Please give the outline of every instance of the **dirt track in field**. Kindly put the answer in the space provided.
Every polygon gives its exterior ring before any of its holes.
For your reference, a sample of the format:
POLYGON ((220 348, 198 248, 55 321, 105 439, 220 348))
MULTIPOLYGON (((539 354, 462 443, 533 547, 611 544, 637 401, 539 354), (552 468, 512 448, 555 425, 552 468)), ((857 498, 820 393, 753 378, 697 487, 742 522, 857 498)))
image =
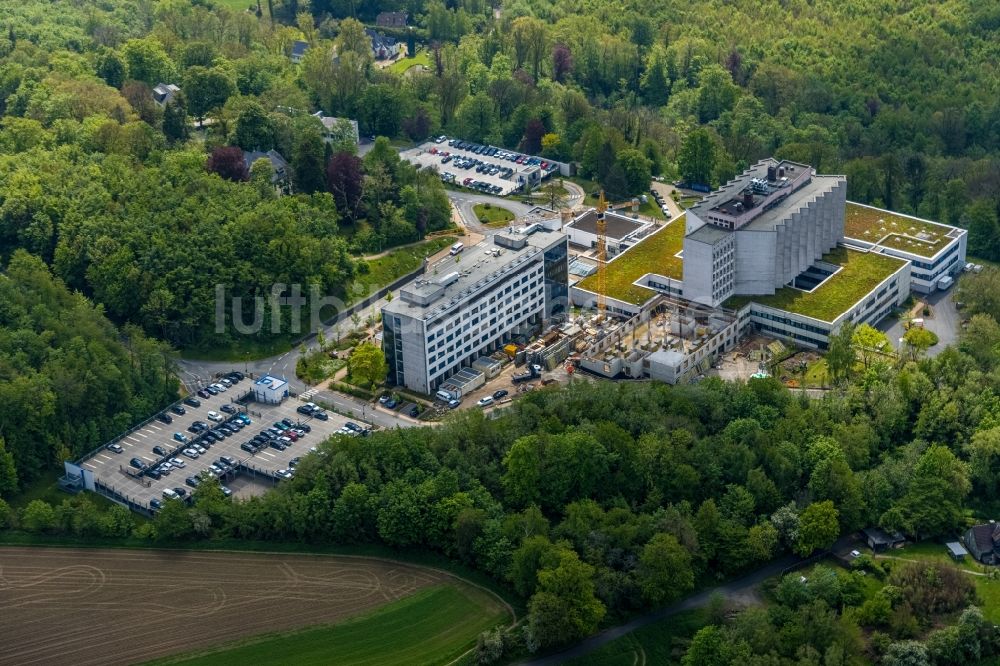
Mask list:
POLYGON ((326 623, 358 614, 409 595, 422 587, 452 579, 436 571, 399 563, 361 558, 284 554, 214 553, 182 551, 67 549, 54 548, 0 547, 0 664, 75 664, 129 664, 218 644, 253 635, 326 623))

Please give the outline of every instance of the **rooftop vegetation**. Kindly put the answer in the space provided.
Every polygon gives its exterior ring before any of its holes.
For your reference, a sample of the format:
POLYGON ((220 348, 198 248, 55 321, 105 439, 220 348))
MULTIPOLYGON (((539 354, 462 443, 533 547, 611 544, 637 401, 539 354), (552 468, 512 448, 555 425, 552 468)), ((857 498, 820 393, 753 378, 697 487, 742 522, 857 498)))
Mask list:
MULTIPOLYGON (((682 249, 685 230, 684 215, 681 215, 608 263, 606 270, 607 297, 638 305, 655 295, 653 290, 632 283, 650 272, 680 280, 683 275, 683 261, 676 254, 682 249)), ((598 277, 596 273, 578 283, 580 288, 596 292, 598 277)))
POLYGON ((779 289, 775 294, 766 296, 742 296, 730 298, 723 307, 737 309, 752 301, 762 305, 814 318, 823 321, 832 322, 869 293, 904 264, 902 260, 871 252, 865 252, 838 247, 823 256, 822 261, 839 266, 840 270, 828 278, 813 290, 808 292, 790 287, 779 289))
POLYGON ((845 220, 845 236, 925 257, 931 258, 947 245, 949 239, 947 235, 951 227, 894 213, 890 211, 849 202, 846 207, 845 220))

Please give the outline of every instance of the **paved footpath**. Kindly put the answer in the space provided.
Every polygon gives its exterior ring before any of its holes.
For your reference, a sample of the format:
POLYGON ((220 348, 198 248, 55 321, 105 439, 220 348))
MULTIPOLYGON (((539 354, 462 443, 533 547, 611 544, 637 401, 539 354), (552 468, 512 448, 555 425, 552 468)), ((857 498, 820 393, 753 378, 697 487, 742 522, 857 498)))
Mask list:
POLYGON ((551 666, 584 656, 612 641, 644 627, 682 612, 705 606, 714 595, 720 594, 727 599, 745 598, 746 594, 765 580, 780 574, 786 569, 802 561, 797 556, 788 555, 771 562, 765 566, 729 583, 701 591, 675 603, 621 625, 607 629, 561 652, 530 661, 520 662, 525 666, 551 666))

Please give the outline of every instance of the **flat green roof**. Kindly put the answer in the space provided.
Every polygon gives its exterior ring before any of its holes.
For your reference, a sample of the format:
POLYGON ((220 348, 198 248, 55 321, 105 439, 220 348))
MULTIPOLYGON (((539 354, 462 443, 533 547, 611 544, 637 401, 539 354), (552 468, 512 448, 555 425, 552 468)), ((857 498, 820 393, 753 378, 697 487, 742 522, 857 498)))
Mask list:
MULTIPOLYGON (((636 305, 640 305, 657 294, 651 289, 633 284, 637 280, 650 272, 679 280, 683 279, 683 260, 676 256, 682 249, 686 226, 685 221, 685 214, 681 214, 663 227, 639 242, 608 263, 606 269, 607 297, 636 305)), ((581 281, 577 286, 596 293, 597 289, 598 277, 596 273, 581 281)))
POLYGON ((810 293, 790 287, 784 287, 767 296, 738 296, 728 299, 722 306, 731 309, 738 309, 750 302, 814 318, 823 321, 832 322, 872 291, 883 281, 901 268, 906 262, 900 259, 880 254, 838 247, 822 257, 822 261, 838 266, 840 270, 828 278, 810 293))
POLYGON ((932 258, 951 241, 948 234, 955 228, 929 221, 905 216, 883 209, 875 208, 847 201, 845 216, 845 236, 851 238, 914 254, 926 258, 932 258))

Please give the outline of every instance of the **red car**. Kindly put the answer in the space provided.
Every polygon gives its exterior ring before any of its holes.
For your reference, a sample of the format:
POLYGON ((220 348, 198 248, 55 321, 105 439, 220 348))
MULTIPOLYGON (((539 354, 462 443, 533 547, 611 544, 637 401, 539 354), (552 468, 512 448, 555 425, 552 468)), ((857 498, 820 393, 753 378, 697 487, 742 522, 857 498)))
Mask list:
POLYGON ((290 429, 285 431, 285 436, 286 436, 294 442, 295 441, 299 438, 298 434, 294 432, 295 431, 290 429))

